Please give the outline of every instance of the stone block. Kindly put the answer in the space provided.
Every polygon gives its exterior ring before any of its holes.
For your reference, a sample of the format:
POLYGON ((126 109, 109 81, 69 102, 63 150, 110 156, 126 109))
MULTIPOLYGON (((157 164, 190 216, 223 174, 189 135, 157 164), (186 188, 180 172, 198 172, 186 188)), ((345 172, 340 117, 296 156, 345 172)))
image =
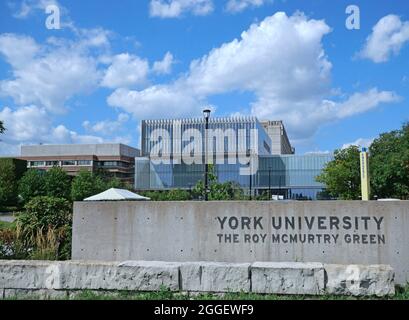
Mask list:
POLYGON ((55 262, 37 261, 0 261, 0 288, 20 289, 33 290, 46 288, 46 284, 49 284, 49 289, 53 289, 53 276, 54 270, 58 269, 59 263, 55 262))
POLYGON ((326 283, 326 291, 328 294, 341 295, 368 296, 377 296, 381 297, 395 294, 395 285, 394 280, 395 274, 392 268, 388 265, 342 265, 326 264, 324 266, 327 280, 326 283))
POLYGON ((249 292, 251 284, 250 277, 250 264, 244 263, 235 264, 227 263, 197 262, 193 263, 182 263, 180 267, 181 283, 181 291, 198 292, 212 292, 216 293, 237 292, 249 292))
POLYGON ((62 300, 68 298, 68 292, 63 290, 41 289, 35 290, 13 289, 4 289, 4 299, 9 299, 42 300, 58 300, 58 299, 62 300))
POLYGON ((310 295, 318 295, 323 293, 325 288, 325 276, 323 264, 319 263, 280 263, 258 262, 251 265, 251 272, 252 292, 263 294, 287 294, 310 295))

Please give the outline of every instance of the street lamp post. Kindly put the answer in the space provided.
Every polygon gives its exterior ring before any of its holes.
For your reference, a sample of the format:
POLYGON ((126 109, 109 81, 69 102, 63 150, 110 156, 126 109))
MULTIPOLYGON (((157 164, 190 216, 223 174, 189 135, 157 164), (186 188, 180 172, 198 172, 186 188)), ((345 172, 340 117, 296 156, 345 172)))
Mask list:
POLYGON ((272 198, 271 185, 271 169, 272 169, 270 165, 269 170, 269 200, 273 199, 272 198))
POLYGON ((205 109, 203 112, 203 113, 205 120, 205 201, 208 201, 209 186, 208 185, 208 175, 209 171, 208 160, 208 137, 209 121, 211 113, 211 110, 209 109, 205 109))
POLYGON ((250 157, 249 166, 249 191, 250 195, 249 196, 249 200, 252 201, 252 171, 251 154, 251 150, 249 149, 248 148, 247 153, 248 153, 250 157))

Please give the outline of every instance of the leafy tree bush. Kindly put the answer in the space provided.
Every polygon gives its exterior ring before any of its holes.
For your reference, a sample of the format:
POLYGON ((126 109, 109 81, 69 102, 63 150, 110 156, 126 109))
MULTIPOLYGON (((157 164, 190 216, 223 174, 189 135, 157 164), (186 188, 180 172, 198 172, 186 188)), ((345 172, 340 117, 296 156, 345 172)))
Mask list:
POLYGON ((192 197, 191 192, 185 190, 175 189, 176 190, 162 191, 154 191, 142 192, 141 194, 144 196, 149 198, 153 201, 185 201, 192 200, 192 197))
MULTIPOLYGON (((245 199, 244 193, 240 187, 234 183, 230 182, 220 183, 212 179, 211 181, 209 178, 209 192, 208 197, 209 201, 214 201, 237 200, 241 200, 245 199)), ((199 181, 193 190, 194 197, 199 199, 203 199, 205 195, 205 189, 203 181, 199 181)))
POLYGON ((44 186, 46 195, 50 197, 62 198, 66 199, 70 199, 71 191, 71 179, 68 175, 63 169, 58 167, 55 167, 46 172, 44 176, 44 186))
POLYGON ((45 173, 34 169, 29 169, 23 176, 19 182, 18 190, 23 202, 26 203, 32 199, 39 196, 44 196, 46 193, 44 181, 44 177, 45 173))
POLYGON ((2 121, 0 121, 0 134, 4 133, 5 129, 5 128, 2 121))
POLYGON ((345 200, 358 200, 361 194, 360 183, 360 152, 357 146, 352 146, 342 150, 336 150, 334 156, 334 160, 328 163, 321 173, 316 179, 317 181, 325 184, 328 192, 333 196, 345 200))
POLYGON ((19 160, 15 159, 0 159, 0 207, 8 205, 16 205, 18 201, 18 182, 26 170, 26 161, 19 160))
MULTIPOLYGON (((371 179, 371 191, 372 197, 383 198, 390 198, 409 199, 409 123, 405 123, 401 129, 382 134, 373 142, 369 149, 370 157, 369 164, 371 179)), ((359 150, 357 146, 352 146, 344 150, 337 150, 335 153, 335 159, 327 164, 321 175, 317 177, 317 181, 326 184, 327 190, 331 196, 346 200, 359 199, 360 195, 360 173, 359 150)))
POLYGON ((65 199, 46 196, 41 196, 33 199, 25 205, 24 210, 17 218, 17 225, 26 232, 34 232, 38 230, 46 230, 50 228, 56 229, 71 224, 72 220, 72 206, 70 202, 65 199))
POLYGON ((400 130, 396 130, 388 133, 381 134, 379 138, 375 139, 370 148, 370 162, 371 180, 372 194, 378 196, 378 198, 390 198, 409 199, 409 123, 405 123, 400 130))
POLYGON ((46 253, 46 258, 50 257, 50 251, 55 250, 54 254, 56 259, 69 259, 70 257, 72 214, 72 205, 68 200, 61 198, 56 198, 45 196, 41 196, 33 199, 24 206, 24 211, 19 214, 16 222, 16 226, 19 234, 19 238, 23 239, 25 246, 31 249, 31 258, 39 258, 38 252, 46 253))
POLYGON ((88 171, 83 170, 79 172, 79 174, 73 179, 71 189, 71 197, 73 201, 81 201, 88 197, 92 196, 106 190, 106 186, 105 183, 101 177, 88 171))

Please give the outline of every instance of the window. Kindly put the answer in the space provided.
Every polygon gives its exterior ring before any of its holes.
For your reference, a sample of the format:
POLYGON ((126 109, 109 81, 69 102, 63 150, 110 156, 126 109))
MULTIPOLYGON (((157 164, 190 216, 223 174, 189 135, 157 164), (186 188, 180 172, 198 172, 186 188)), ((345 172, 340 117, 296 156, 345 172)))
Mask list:
POLYGON ((66 160, 62 162, 62 165, 65 166, 74 166, 76 165, 76 161, 68 160, 66 160))
POLYGON ((78 166, 90 166, 92 165, 92 161, 88 160, 79 160, 78 162, 78 166))
POLYGON ((46 164, 46 166, 51 167, 59 166, 59 161, 47 161, 46 164))
POLYGON ((45 166, 45 162, 43 161, 31 161, 30 163, 30 167, 43 167, 45 166))

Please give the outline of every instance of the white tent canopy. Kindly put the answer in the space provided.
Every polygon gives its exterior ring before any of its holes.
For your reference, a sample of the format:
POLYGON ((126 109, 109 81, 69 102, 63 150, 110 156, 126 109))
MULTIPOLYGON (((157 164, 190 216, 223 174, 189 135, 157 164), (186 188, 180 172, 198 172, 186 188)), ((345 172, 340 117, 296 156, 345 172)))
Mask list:
POLYGON ((132 192, 128 191, 129 190, 111 188, 111 189, 105 191, 101 193, 88 198, 84 199, 84 201, 125 201, 123 200, 141 201, 150 200, 150 198, 144 197, 132 192))

